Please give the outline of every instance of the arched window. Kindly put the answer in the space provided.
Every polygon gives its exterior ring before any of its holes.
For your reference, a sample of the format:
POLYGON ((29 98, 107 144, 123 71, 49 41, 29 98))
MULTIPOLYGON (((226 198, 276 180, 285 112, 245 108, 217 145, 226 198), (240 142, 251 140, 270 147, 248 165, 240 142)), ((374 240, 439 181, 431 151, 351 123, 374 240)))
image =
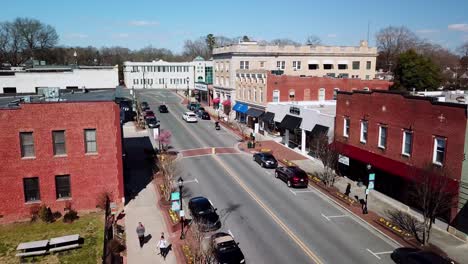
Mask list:
POLYGON ((295 91, 294 89, 290 89, 289 92, 289 101, 294 101, 295 99, 295 91))
POLYGON ((363 89, 364 91, 368 91, 371 90, 367 87, 364 87, 363 89))

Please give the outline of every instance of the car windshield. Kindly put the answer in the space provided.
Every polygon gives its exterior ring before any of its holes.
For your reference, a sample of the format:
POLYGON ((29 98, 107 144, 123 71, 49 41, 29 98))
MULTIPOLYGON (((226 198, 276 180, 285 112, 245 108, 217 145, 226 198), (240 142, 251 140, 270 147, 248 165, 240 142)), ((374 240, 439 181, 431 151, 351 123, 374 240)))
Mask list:
POLYGON ((293 171, 295 175, 296 176, 300 178, 306 178, 307 176, 307 175, 303 170, 297 169, 293 169, 293 171))
POLYGON ((274 160, 274 156, 270 154, 263 154, 264 159, 269 160, 274 160))
POLYGON ((192 117, 196 117, 196 115, 194 114, 190 114, 187 116, 192 117))
POLYGON ((157 119, 153 117, 154 118, 148 118, 147 121, 150 122, 157 122, 157 119))

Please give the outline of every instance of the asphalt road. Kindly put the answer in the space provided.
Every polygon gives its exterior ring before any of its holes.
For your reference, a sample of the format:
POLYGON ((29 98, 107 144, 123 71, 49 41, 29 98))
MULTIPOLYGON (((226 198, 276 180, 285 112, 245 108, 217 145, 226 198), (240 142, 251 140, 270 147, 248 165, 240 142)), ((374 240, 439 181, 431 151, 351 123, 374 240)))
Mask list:
MULTIPOLYGON (((198 156, 183 158, 179 161, 185 183, 184 187, 187 191, 186 203, 190 197, 203 196, 209 198, 218 210, 223 222, 221 230, 231 232, 239 243, 248 263, 392 263, 389 254, 397 245, 393 243, 336 205, 311 187, 304 189, 290 189, 281 181, 274 178, 273 170, 262 169, 259 165, 253 162, 251 155, 241 153, 198 156)), ((137 92, 141 101, 147 101, 161 121, 161 128, 170 130, 172 134, 171 146, 178 151, 210 147, 232 147, 239 142, 230 132, 224 130, 216 131, 212 121, 201 120, 197 123, 186 124, 181 117, 186 108, 180 104, 180 97, 169 91, 148 90, 137 92), (161 115, 156 108, 161 102, 165 102, 171 112, 161 115)))

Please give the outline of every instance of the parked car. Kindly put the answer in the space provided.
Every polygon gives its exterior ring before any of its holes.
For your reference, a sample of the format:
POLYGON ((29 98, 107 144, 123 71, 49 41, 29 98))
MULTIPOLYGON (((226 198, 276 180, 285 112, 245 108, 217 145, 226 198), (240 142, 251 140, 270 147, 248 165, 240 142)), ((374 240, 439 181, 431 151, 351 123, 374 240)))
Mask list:
POLYGON ((156 119, 156 117, 149 117, 145 119, 146 121, 147 126, 150 128, 156 128, 160 126, 160 124, 159 120, 156 119))
POLYGON ((287 183, 288 188, 289 187, 307 187, 308 185, 308 177, 305 171, 296 166, 289 166, 285 167, 277 167, 275 171, 275 177, 280 179, 287 183))
POLYGON ((199 196, 201 197, 194 197, 189 200, 188 207, 192 216, 194 221, 198 224, 203 232, 211 231, 219 229, 221 227, 221 223, 218 214, 216 213, 217 209, 213 207, 212 203, 207 198, 199 196))
POLYGON ((210 120, 211 119, 209 114, 207 113, 209 112, 203 112, 201 115, 201 119, 206 120, 210 120))
POLYGON ((278 163, 274 156, 270 153, 260 152, 259 153, 255 153, 253 156, 253 160, 259 164, 262 166, 260 167, 269 168, 276 168, 278 165, 278 163))
POLYGON ((145 102, 141 102, 140 105, 140 107, 141 111, 145 111, 149 109, 150 109, 149 105, 148 103, 144 101, 145 102))
POLYGON ((145 119, 153 117, 155 117, 155 115, 153 111, 149 110, 148 110, 144 112, 144 117, 145 119))
POLYGON ((422 250, 415 248, 402 247, 404 248, 398 248, 393 251, 391 255, 392 260, 396 263, 401 264, 454 264, 455 262, 445 257, 439 255, 433 252, 422 250))
POLYGON ((191 110, 189 111, 194 111, 198 109, 200 106, 200 104, 195 102, 191 102, 187 104, 187 109, 191 110))
POLYGON ((193 111, 198 114, 199 113, 205 112, 205 108, 203 107, 199 107, 195 109, 197 110, 193 111))
POLYGON ((158 108, 160 113, 168 113, 168 109, 166 105, 162 104, 164 105, 160 105, 158 108))
POLYGON ((182 117, 186 122, 197 122, 198 120, 196 114, 192 112, 185 112, 182 117))
POLYGON ((234 264, 245 263, 245 258, 241 250, 238 245, 238 244, 230 234, 219 232, 211 236, 211 243, 213 254, 216 259, 218 263, 234 264))

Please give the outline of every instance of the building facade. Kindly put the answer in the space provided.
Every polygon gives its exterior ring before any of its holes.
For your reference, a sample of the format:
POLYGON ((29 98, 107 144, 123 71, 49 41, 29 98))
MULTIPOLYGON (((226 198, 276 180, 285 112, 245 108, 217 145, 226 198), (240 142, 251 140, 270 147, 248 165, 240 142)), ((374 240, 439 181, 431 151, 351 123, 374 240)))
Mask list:
POLYGON ((362 180, 365 184, 367 180, 366 168, 369 164, 376 174, 375 189, 408 204, 411 202, 407 195, 409 186, 419 174, 432 168, 443 169, 450 179, 450 184, 458 189, 458 207, 453 209, 450 216, 443 216, 452 221, 463 222, 457 218, 463 210, 466 216, 468 185, 467 161, 465 157, 467 142, 467 104, 440 102, 434 98, 419 96, 411 96, 393 92, 383 91, 354 91, 353 93, 347 92, 339 92, 337 96, 335 131, 335 144, 345 162, 341 162, 340 169, 349 177, 356 180, 362 180))
POLYGON ((150 62, 124 62, 124 77, 125 83, 128 88, 143 89, 161 89, 188 90, 191 94, 194 88, 194 83, 212 81, 212 61, 205 61, 202 57, 197 57, 193 62, 167 62, 162 60, 150 62))
POLYGON ((67 101, 22 103, 15 107, 5 107, 0 110, 0 128, 2 132, 0 138, 0 155, 2 159, 2 165, 0 181, 0 200, 0 221, 8 222, 29 218, 31 208, 43 204, 50 207, 54 211, 62 212, 69 202, 74 210, 95 210, 99 200, 104 194, 109 194, 111 201, 121 205, 124 198, 122 154, 122 135, 120 121, 120 107, 113 100, 83 101, 71 99, 67 101))
POLYGON ((0 71, 0 94, 5 94, 10 93, 14 94, 19 93, 37 93, 38 87, 58 87, 61 89, 99 89, 114 88, 119 84, 118 75, 118 66, 83 66, 73 67, 45 66, 43 67, 36 67, 24 70, 14 71, 0 71))
POLYGON ((308 46, 298 46, 288 45, 284 46, 260 45, 255 42, 242 42, 238 44, 213 49, 213 60, 215 72, 214 89, 215 94, 222 96, 220 100, 222 101, 227 99, 236 100, 236 84, 237 70, 254 70, 279 71, 285 75, 302 76, 316 76, 320 77, 327 76, 332 77, 365 79, 369 80, 374 79, 377 53, 377 49, 369 47, 366 41, 361 41, 360 46, 352 47, 308 46))

